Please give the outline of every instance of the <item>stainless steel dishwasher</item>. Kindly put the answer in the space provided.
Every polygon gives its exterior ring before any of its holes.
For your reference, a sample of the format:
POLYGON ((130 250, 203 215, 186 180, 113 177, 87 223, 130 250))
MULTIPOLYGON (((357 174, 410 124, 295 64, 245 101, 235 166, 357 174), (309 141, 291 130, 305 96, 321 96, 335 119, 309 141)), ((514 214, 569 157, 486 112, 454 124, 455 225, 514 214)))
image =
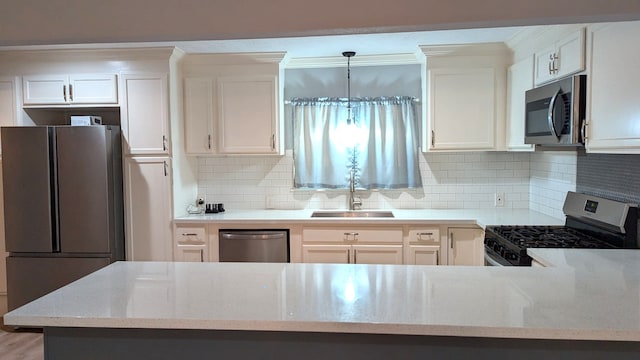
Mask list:
POLYGON ((249 230, 221 229, 219 232, 219 262, 289 262, 289 230, 272 229, 266 230, 249 230))

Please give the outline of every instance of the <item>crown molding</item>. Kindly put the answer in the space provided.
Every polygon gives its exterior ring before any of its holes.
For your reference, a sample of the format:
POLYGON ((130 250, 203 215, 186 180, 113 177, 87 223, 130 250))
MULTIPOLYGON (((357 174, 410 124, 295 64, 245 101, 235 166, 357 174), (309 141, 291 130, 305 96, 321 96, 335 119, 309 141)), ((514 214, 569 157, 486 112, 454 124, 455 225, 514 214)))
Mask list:
POLYGON ((213 53, 187 54, 182 58, 182 63, 186 65, 226 65, 249 64, 282 64, 287 62, 288 57, 286 52, 262 52, 258 53, 213 53))
POLYGON ((425 56, 429 57, 436 56, 493 56, 508 55, 510 54, 510 50, 505 43, 499 42, 495 42, 491 43, 464 44, 458 45, 443 45, 423 46, 419 46, 419 48, 425 56))
MULTIPOLYGON (((405 65, 423 63, 418 55, 414 53, 405 53, 403 54, 369 55, 357 55, 351 58, 350 62, 350 66, 354 67, 361 66, 405 65)), ((320 68, 345 67, 348 62, 344 56, 332 56, 331 57, 291 58, 285 65, 285 69, 320 68)))

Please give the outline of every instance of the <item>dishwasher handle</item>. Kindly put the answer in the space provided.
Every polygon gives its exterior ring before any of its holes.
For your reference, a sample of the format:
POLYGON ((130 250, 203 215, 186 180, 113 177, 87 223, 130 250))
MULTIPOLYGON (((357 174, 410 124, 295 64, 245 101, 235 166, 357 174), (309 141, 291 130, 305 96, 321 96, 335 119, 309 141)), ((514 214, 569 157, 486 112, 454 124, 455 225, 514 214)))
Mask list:
POLYGON ((263 240, 280 239, 287 236, 285 233, 261 232, 257 232, 235 233, 225 232, 220 234, 222 238, 231 240, 235 239, 252 240, 263 240))

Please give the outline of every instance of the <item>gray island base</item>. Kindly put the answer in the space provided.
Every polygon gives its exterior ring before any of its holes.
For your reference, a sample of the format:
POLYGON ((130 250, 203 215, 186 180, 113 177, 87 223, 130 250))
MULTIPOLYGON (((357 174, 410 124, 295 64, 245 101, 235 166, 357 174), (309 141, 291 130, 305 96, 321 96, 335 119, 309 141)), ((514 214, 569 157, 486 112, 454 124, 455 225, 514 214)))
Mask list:
POLYGON ((147 359, 162 360, 215 358, 220 359, 302 359, 306 360, 323 359, 343 359, 347 360, 362 359, 485 359, 550 360, 583 359, 638 359, 640 355, 640 342, 510 339, 467 337, 372 334, 239 331, 185 330, 167 329, 111 329, 89 328, 45 328, 45 359, 88 360, 132 360, 147 359))

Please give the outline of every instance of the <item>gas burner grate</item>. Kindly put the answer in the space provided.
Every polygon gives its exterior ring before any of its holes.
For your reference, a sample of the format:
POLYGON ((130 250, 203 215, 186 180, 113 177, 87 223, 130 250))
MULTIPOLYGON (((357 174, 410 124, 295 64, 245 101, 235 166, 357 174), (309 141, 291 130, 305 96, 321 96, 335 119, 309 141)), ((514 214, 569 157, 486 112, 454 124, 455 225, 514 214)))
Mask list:
POLYGON ((615 246, 586 234, 580 232, 573 229, 562 226, 499 226, 492 229, 494 233, 509 242, 521 248, 547 247, 558 248, 615 248, 615 246))

